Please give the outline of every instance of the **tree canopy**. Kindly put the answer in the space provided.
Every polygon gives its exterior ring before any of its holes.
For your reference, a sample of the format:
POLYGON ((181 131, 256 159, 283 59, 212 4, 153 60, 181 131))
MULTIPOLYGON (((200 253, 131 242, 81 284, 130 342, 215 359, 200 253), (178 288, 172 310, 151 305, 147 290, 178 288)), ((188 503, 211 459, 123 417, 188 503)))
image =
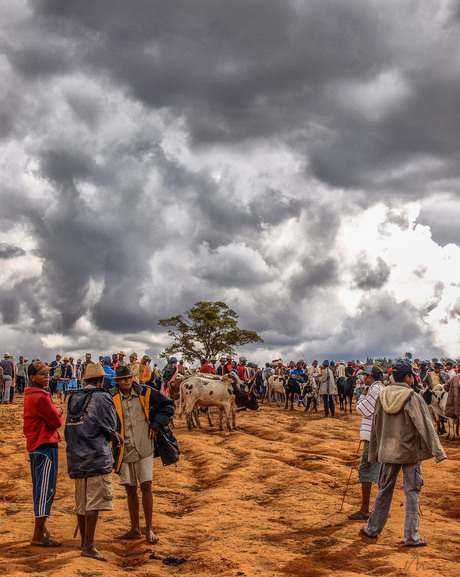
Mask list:
POLYGON ((190 310, 182 314, 158 321, 159 326, 170 327, 167 334, 173 342, 161 353, 160 357, 167 358, 178 353, 186 362, 193 362, 198 359, 221 355, 235 355, 235 347, 240 347, 255 342, 263 342, 262 338, 254 331, 239 328, 237 322, 238 314, 223 302, 197 301, 190 310))

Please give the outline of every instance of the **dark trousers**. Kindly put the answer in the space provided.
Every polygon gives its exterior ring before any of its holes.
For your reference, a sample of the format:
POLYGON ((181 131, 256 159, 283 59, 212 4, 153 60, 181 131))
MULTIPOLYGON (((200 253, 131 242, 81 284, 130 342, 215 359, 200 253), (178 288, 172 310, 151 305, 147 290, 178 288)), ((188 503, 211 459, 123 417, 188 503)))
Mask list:
POLYGON ((317 412, 317 401, 316 397, 307 397, 306 400, 306 406, 305 410, 308 411, 309 411, 311 405, 315 412, 317 412))
POLYGON ((328 416, 329 414, 329 410, 330 410, 332 418, 334 416, 335 412, 335 407, 333 397, 333 395, 329 395, 325 394, 324 396, 323 394, 323 399, 325 415, 328 416))
POLYGON ((21 376, 17 376, 16 379, 17 392, 19 393, 23 393, 25 388, 25 377, 21 376))

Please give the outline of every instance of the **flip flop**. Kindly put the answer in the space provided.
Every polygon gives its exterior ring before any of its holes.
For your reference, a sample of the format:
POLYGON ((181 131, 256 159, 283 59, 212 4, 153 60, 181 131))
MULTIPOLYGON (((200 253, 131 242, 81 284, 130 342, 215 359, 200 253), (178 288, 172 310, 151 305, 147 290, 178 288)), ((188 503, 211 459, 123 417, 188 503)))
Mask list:
POLYGON ((63 544, 60 542, 58 542, 52 539, 47 535, 45 539, 42 543, 32 542, 31 541, 30 545, 35 546, 47 548, 53 548, 61 546, 63 544))
POLYGON ((362 512, 362 511, 358 511, 354 513, 349 515, 348 518, 348 519, 353 520, 366 520, 368 519, 370 515, 369 514, 367 515, 362 512))

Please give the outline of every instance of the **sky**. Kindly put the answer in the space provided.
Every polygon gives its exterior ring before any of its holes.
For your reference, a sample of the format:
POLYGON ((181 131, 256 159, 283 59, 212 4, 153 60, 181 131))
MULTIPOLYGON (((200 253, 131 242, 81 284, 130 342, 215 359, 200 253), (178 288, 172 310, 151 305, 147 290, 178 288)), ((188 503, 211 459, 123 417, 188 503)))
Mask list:
POLYGON ((56 354, 107 354, 121 349, 157 357, 169 340, 157 320, 186 312, 197 301, 224 301, 239 314, 239 327, 257 331, 265 341, 237 351, 255 362, 274 359, 361 359, 380 356, 460 357, 460 1, 328 0, 176 0, 98 0, 90 3, 73 0, 4 0, 0 2, 0 196, 0 342, 6 353, 51 359, 56 354))

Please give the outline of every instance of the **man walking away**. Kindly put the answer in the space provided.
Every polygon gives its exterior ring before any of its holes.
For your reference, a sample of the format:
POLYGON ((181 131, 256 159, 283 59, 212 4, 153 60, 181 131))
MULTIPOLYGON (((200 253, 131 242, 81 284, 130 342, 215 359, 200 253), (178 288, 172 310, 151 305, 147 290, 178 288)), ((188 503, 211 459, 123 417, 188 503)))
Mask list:
POLYGON ((21 394, 24 393, 27 375, 27 363, 24 362, 24 357, 20 355, 19 360, 16 366, 17 366, 17 374, 16 378, 17 382, 17 392, 21 394))
POLYGON ((4 384, 3 389, 2 404, 10 404, 10 391, 13 381, 15 375, 14 364, 10 357, 10 353, 5 353, 3 359, 0 363, 0 365, 3 369, 3 382, 4 384))
POLYGON ((52 540, 46 528, 46 521, 50 514, 51 507, 55 496, 58 470, 58 450, 57 445, 60 440, 58 430, 62 424, 62 409, 55 406, 52 401, 50 393, 44 390, 48 385, 50 369, 43 362, 35 361, 29 365, 30 386, 25 389, 24 400, 24 425, 23 429, 27 442, 27 448, 29 454, 32 478, 35 521, 34 533, 30 545, 46 547, 58 547, 62 543, 52 540))
POLYGON ((355 520, 365 520, 369 518, 369 507, 372 483, 377 483, 379 478, 380 466, 378 462, 370 463, 368 457, 373 415, 375 408, 375 404, 380 391, 383 387, 381 380, 383 376, 383 372, 378 365, 370 365, 364 369, 363 375, 365 387, 357 402, 356 409, 362 416, 360 435, 361 441, 364 442, 361 462, 358 471, 362 489, 362 498, 360 510, 350 515, 348 519, 355 520))
POLYGON ((393 367, 392 375, 395 381, 380 391, 375 407, 369 449, 369 462, 382 462, 379 480, 379 490, 367 525, 360 530, 362 535, 375 539, 382 531, 387 521, 397 478, 402 467, 403 473, 403 484, 406 497, 404 539, 406 546, 411 547, 427 546, 427 542, 418 535, 420 491, 423 485, 421 461, 435 457, 437 463, 447 458, 435 430, 426 404, 422 397, 414 392, 411 386, 416 375, 410 364, 404 361, 398 361, 393 367))
POLYGON ((125 444, 115 454, 114 470, 119 476, 119 484, 125 486, 131 525, 127 532, 117 537, 119 539, 142 539, 140 524, 139 511, 138 482, 140 486, 142 497, 142 503, 146 526, 145 535, 148 542, 153 544, 159 541, 154 533, 152 524, 153 504, 152 490, 154 449, 154 440, 161 427, 168 425, 174 414, 175 406, 173 401, 158 391, 146 385, 138 385, 133 383, 133 376, 127 367, 117 367, 115 378, 117 384, 110 390, 117 411, 117 432, 123 434, 125 444))
POLYGON ((337 394, 337 388, 333 374, 329 367, 329 360, 324 360, 322 364, 323 370, 320 379, 320 383, 319 395, 322 396, 324 405, 325 416, 329 416, 329 410, 333 418, 335 414, 334 396, 338 395, 337 394))
POLYGON ((123 439, 116 431, 117 422, 115 407, 111 395, 102 388, 105 372, 101 364, 89 364, 86 369, 83 390, 75 391, 69 398, 65 432, 68 473, 71 479, 75 479, 75 497, 78 522, 81 538, 81 556, 88 557, 103 561, 108 561, 95 547, 94 538, 99 511, 113 511, 112 462, 111 440, 118 447, 123 446, 123 439))

